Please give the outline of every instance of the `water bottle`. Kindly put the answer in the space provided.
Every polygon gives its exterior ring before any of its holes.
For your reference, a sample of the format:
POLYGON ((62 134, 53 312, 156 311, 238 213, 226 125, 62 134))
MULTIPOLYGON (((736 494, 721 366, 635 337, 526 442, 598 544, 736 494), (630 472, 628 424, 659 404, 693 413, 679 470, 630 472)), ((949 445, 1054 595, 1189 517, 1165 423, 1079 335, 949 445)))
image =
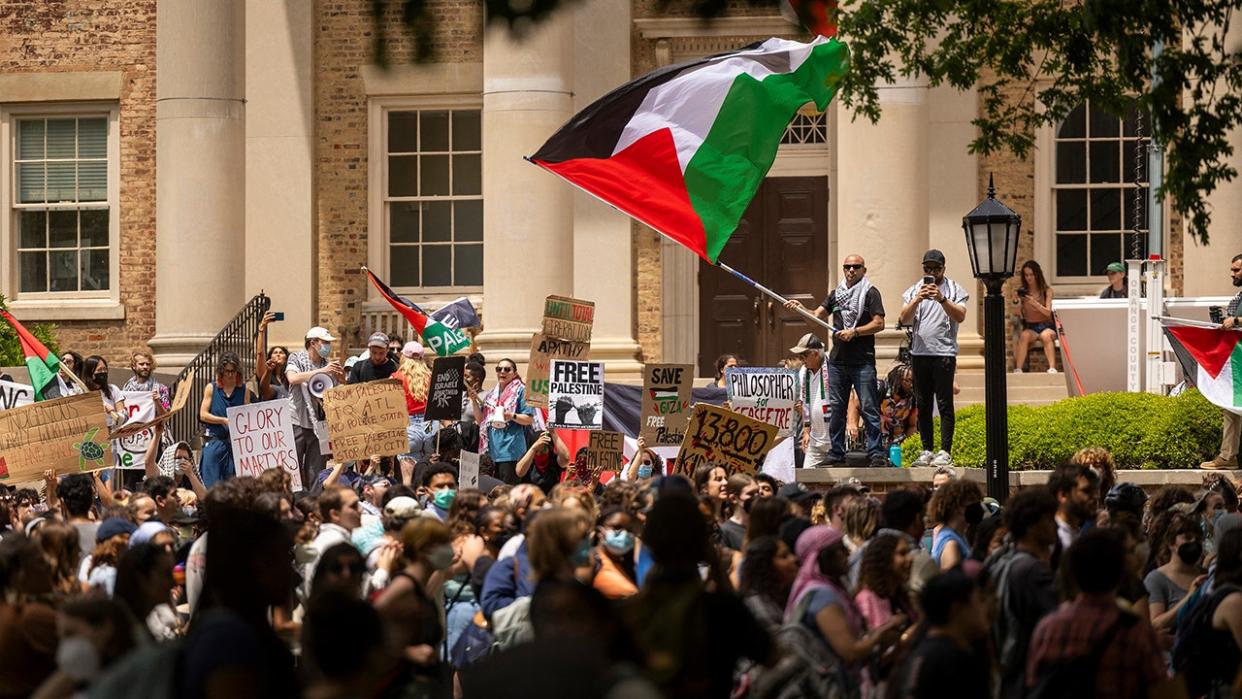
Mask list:
POLYGON ((889 460, 892 465, 899 468, 902 466, 902 450, 899 444, 893 443, 889 449, 889 460))

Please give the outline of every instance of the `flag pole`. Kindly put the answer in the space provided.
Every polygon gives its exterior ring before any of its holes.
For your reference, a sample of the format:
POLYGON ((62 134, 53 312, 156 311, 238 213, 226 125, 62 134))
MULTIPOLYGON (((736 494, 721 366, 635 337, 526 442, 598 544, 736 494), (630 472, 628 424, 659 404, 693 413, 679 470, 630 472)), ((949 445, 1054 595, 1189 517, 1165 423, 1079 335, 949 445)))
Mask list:
MULTIPOLYGON (((788 303, 788 299, 752 279, 722 262, 716 261, 716 266, 732 274, 737 278, 776 300, 783 306, 788 303)), ((825 328, 831 337, 835 330, 831 325, 800 305, 792 309, 811 323, 815 323, 825 328)))
POLYGON ((1209 329, 1222 329, 1220 324, 1190 319, 1165 316, 1157 316, 1150 317, 1154 321, 1159 321, 1167 325, 1178 325, 1209 329))
POLYGON ((72 380, 84 393, 89 391, 88 387, 84 383, 81 378, 77 376, 74 372, 67 369, 64 364, 58 362, 58 371, 72 380))

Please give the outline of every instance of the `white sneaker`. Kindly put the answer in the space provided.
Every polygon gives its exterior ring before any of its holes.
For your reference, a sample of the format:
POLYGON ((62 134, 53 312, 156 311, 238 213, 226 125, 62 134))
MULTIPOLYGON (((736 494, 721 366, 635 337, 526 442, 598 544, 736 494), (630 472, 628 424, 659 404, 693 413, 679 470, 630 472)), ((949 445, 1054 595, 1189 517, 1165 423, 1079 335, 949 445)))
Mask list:
POLYGON ((952 459, 949 453, 943 450, 939 450, 931 460, 931 466, 935 467, 948 466, 953 465, 952 459))
POLYGON ((1023 369, 1021 368, 1015 368, 1013 372, 1015 374, 1020 374, 1024 373, 1023 369))
POLYGON ((1055 374, 1059 373, 1056 368, 1049 368, 1046 372, 1046 373, 1051 374, 1055 374))
POLYGON ((926 467, 931 465, 933 458, 933 453, 929 451, 922 451, 918 458, 914 461, 912 465, 918 467, 926 467))

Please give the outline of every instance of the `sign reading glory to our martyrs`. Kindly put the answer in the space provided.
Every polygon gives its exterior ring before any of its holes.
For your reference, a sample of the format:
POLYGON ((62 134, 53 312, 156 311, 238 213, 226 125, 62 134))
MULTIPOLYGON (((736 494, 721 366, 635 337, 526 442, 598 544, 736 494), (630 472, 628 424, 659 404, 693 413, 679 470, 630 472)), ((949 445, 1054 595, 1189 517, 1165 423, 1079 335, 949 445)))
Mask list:
POLYGON ((584 429, 595 430, 601 429, 604 397, 604 366, 602 362, 553 360, 551 364, 551 374, 549 388, 549 426, 556 428, 584 429))
POLYGON ((425 416, 426 420, 457 420, 461 418, 465 386, 464 373, 466 357, 461 356, 435 358, 426 404, 425 416))
POLYGON ((60 475, 100 470, 114 465, 106 414, 98 394, 90 393, 35 403, 26 406, 0 411, 0 480, 18 482, 38 480, 49 469, 60 475))
POLYGON ((723 408, 696 402, 676 462, 676 473, 690 477, 699 466, 707 464, 723 467, 730 475, 737 472, 754 473, 776 442, 776 427, 723 408))
POLYGON ((586 360, 589 356, 590 343, 576 342, 548 337, 540 333, 535 333, 532 338, 530 357, 526 378, 526 403, 539 407, 548 407, 548 388, 551 360, 556 359, 586 360))
POLYGON ((648 447, 665 446, 679 446, 683 440, 685 427, 688 420, 694 371, 694 366, 686 364, 649 364, 644 367, 644 381, 641 398, 640 435, 648 447))
POLYGON ((594 302, 551 295, 546 298, 542 330, 542 334, 548 337, 577 342, 590 343, 594 314, 594 302))
POLYGON ((408 416, 404 394, 400 382, 394 379, 374 381, 333 387, 324 393, 323 402, 334 458, 343 461, 364 459, 373 454, 386 456, 408 452, 407 430, 408 416))
POLYGON ((777 427, 779 436, 788 437, 792 432, 795 403, 798 397, 797 384, 797 372, 791 369, 743 367, 729 367, 726 373, 726 387, 730 406, 734 411, 777 427))
POLYGON ((275 468, 281 469, 291 477, 293 491, 302 490, 300 470, 294 442, 293 424, 288 401, 283 399, 226 408, 226 416, 229 423, 230 439, 237 476, 257 476, 264 471, 275 468))

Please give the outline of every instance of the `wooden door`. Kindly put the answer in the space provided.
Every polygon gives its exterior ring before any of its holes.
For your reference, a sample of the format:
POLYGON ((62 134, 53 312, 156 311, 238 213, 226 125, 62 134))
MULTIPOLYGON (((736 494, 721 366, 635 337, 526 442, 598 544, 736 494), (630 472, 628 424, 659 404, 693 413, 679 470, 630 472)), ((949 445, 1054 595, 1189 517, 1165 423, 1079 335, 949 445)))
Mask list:
MULTIPOLYGON (((827 177, 784 177, 766 179, 722 252, 719 259, 788 298, 795 298, 811 309, 821 301, 827 289, 827 177)), ((738 355, 746 365, 771 367, 787 355, 787 351, 808 328, 800 316, 786 311, 765 295, 722 270, 703 265, 700 269, 700 344, 699 371, 702 376, 714 376, 716 357, 726 353, 738 355)))

